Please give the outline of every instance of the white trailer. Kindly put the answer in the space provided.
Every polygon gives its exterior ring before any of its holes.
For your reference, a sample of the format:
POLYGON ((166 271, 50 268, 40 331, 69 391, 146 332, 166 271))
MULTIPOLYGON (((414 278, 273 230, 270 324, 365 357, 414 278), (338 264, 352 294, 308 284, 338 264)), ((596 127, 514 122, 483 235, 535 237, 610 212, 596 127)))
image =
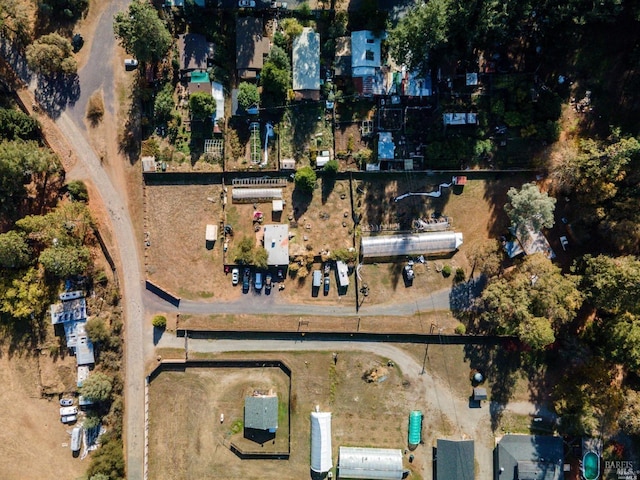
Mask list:
POLYGON ((79 451, 81 447, 82 435, 82 427, 78 426, 77 426, 73 428, 71 436, 71 442, 70 447, 72 452, 74 452, 74 453, 79 451))
POLYGON ((205 240, 208 242, 215 242, 217 239, 218 233, 218 229, 217 225, 209 224, 206 225, 205 240))
POLYGON ((73 415, 77 415, 78 411, 78 409, 75 405, 70 407, 61 407, 60 410, 60 415, 61 417, 73 415))

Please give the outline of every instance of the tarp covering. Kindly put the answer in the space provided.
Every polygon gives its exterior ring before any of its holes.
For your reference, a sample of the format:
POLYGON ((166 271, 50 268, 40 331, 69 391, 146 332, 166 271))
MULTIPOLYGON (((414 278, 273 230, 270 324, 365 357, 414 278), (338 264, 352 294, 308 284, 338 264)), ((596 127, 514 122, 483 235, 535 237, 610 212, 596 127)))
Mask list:
POLYGON ((339 479, 351 479, 390 480, 403 478, 403 462, 402 451, 398 449, 364 448, 355 447, 340 447, 339 454, 339 479))
POLYGON ((332 460, 331 425, 331 412, 311 412, 311 470, 320 473, 328 472, 333 467, 332 460))
POLYGON ((413 410, 415 411, 411 411, 409 418, 408 441, 409 446, 415 446, 420 444, 421 439, 422 421, 423 415, 421 411, 413 410))
POLYGON ((463 234, 450 231, 443 232, 419 233, 392 235, 382 235, 366 237, 362 237, 361 252, 364 258, 405 256, 447 254, 455 251, 463 244, 463 234))

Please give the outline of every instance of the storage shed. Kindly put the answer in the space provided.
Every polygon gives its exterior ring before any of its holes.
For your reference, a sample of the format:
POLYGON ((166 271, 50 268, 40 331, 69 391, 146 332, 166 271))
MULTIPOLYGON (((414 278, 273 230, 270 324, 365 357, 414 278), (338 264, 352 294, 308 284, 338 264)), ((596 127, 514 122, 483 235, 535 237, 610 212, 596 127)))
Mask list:
POLYGON ((315 472, 322 473, 328 472, 333 467, 332 460, 331 423, 331 412, 311 412, 311 470, 315 472))
POLYGON ((274 394, 268 395, 255 395, 245 397, 244 428, 251 429, 263 430, 275 433, 278 427, 278 397, 274 394))
POLYGON ((207 224, 206 227, 205 236, 205 240, 208 242, 215 242, 217 238, 218 234, 218 229, 217 225, 209 224, 207 224))
POLYGON ((339 452, 339 478, 344 479, 369 479, 371 480, 402 479, 404 474, 402 451, 398 449, 391 449, 348 447, 340 447, 339 452))
POLYGON ((460 480, 475 480, 474 463, 474 440, 457 441, 438 439, 437 444, 436 473, 436 480, 449 480, 453 479, 460 480))
POLYGON ((453 253, 463 244, 463 234, 450 231, 443 232, 436 232, 390 235, 383 235, 363 237, 361 245, 361 253, 364 258, 387 258, 400 256, 429 255, 439 255, 453 253))

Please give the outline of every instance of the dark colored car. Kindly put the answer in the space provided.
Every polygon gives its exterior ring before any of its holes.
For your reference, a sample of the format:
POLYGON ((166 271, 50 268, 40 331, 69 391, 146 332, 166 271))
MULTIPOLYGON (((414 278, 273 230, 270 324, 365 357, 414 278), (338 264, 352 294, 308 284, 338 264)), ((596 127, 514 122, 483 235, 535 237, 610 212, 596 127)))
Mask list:
POLYGON ((272 287, 272 278, 271 274, 267 273, 265 279, 265 291, 266 293, 270 292, 270 291, 272 287))
POLYGON ((250 288, 250 270, 249 268, 245 268, 243 272, 243 293, 248 293, 250 288))
POLYGON ((261 290, 263 285, 262 281, 262 273, 260 272, 256 272, 255 274, 254 285, 254 289, 258 292, 261 290))
POLYGON ((328 295, 330 288, 330 277, 326 276, 325 278, 324 276, 324 294, 325 296, 328 295))

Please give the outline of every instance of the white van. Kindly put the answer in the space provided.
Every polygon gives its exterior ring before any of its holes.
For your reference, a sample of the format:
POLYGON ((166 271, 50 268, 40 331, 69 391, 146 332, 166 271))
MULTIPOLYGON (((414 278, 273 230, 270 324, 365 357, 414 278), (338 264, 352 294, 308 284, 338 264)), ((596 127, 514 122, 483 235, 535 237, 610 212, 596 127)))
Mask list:
POLYGON ((69 407, 61 407, 60 410, 60 416, 62 417, 64 416, 77 415, 79 409, 75 406, 71 406, 69 407))
POLYGON ((71 442, 70 447, 72 452, 77 452, 80 450, 82 437, 82 427, 78 426, 77 426, 73 428, 71 436, 71 442))

